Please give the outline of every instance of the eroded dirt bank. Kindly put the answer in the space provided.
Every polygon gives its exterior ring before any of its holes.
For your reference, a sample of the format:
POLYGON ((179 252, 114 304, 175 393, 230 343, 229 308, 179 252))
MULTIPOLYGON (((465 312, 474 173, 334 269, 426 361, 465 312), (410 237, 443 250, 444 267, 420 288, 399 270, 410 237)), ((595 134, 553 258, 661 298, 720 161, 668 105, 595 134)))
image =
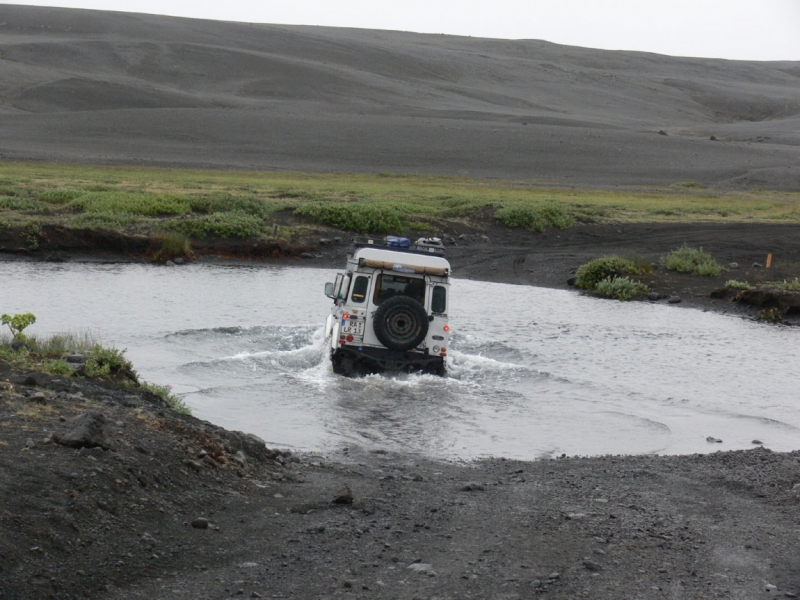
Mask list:
POLYGON ((677 457, 659 456, 575 458, 526 462, 493 459, 466 465, 430 462, 416 456, 363 451, 353 446, 330 456, 295 455, 267 448, 255 438, 172 412, 150 394, 89 381, 18 372, 0 363, 0 432, 0 523, 0 597, 5 598, 433 598, 527 598, 540 595, 556 598, 724 598, 793 597, 800 592, 800 556, 796 534, 800 525, 800 452, 782 454, 763 449, 677 457), (67 433, 87 413, 97 415, 94 442, 106 447, 72 448, 67 433))

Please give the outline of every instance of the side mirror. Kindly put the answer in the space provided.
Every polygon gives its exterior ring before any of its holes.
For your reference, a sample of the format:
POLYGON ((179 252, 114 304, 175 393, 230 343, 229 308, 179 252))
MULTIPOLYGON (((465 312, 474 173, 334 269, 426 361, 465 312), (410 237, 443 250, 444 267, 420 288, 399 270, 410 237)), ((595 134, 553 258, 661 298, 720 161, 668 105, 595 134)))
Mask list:
POLYGON ((331 282, 327 282, 324 289, 325 291, 325 295, 330 298, 334 299, 334 284, 331 282))

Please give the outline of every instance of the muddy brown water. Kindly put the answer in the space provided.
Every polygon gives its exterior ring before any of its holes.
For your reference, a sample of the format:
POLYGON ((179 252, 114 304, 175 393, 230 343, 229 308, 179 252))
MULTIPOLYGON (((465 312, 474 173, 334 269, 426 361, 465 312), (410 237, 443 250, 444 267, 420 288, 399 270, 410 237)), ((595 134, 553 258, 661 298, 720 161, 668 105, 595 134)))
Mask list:
POLYGON ((322 288, 336 273, 326 269, 201 265, 166 267, 136 264, 119 265, 0 262, 0 313, 33 312, 38 318, 30 333, 92 330, 106 343, 125 349, 143 379, 169 385, 189 403, 195 415, 228 428, 253 432, 274 445, 323 452, 350 445, 452 459, 498 456, 529 459, 543 456, 658 453, 679 454, 750 448, 755 440, 776 451, 800 448, 800 347, 796 329, 759 324, 736 317, 670 306, 604 301, 566 291, 454 279, 450 317, 454 333, 446 378, 416 375, 379 375, 353 380, 332 374, 321 333, 330 306, 322 288))

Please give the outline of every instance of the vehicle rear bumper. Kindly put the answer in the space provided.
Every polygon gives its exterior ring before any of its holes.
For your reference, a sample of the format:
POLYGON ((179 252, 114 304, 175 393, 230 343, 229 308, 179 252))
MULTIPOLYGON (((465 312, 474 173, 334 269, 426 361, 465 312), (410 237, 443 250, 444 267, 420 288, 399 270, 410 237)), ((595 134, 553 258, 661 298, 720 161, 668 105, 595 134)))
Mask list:
POLYGON ((407 372, 418 371, 426 371, 443 373, 445 368, 444 357, 417 352, 405 352, 395 351, 383 348, 349 346, 345 345, 333 350, 332 357, 334 364, 341 363, 343 359, 348 358, 372 371, 403 371, 407 372))

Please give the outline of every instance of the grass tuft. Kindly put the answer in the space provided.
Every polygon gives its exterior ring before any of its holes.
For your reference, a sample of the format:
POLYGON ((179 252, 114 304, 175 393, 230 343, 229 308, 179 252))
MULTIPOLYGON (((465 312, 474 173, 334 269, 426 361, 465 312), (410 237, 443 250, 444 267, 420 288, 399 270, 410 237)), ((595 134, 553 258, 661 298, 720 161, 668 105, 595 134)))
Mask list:
POLYGON ((187 415, 191 415, 191 409, 183 399, 173 394, 169 385, 164 386, 143 381, 140 384, 140 388, 157 396, 163 401, 165 405, 179 413, 187 415))
POLYGON ((669 253, 661 258, 661 264, 668 269, 686 273, 691 273, 703 276, 712 277, 721 275, 722 269, 721 265, 709 254, 700 249, 692 248, 684 244, 682 247, 669 253))
POLYGON ((603 297, 626 301, 632 300, 642 296, 649 292, 649 287, 642 283, 634 280, 626 276, 621 277, 608 277, 600 281, 593 291, 598 295, 603 297))

